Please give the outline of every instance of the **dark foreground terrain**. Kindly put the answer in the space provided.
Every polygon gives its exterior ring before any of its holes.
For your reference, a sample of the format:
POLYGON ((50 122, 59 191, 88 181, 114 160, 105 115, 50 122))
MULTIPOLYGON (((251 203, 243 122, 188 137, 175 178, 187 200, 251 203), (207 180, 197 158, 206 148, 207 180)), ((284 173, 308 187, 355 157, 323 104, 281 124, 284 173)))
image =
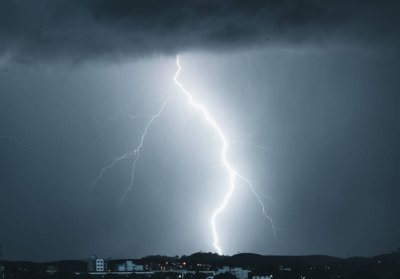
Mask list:
MULTIPOLYGON (((176 257, 158 256, 150 256, 139 259, 132 259, 135 263, 144 265, 146 273, 119 274, 111 273, 116 271, 116 265, 127 259, 109 259, 107 270, 111 272, 107 274, 90 274, 87 270, 87 261, 81 261, 75 260, 37 263, 33 262, 5 261, 1 264, 5 267, 5 279, 68 278, 110 278, 165 279, 177 279, 182 278, 182 270, 196 271, 196 274, 185 274, 184 279, 206 279, 205 271, 212 271, 223 266, 238 267, 250 270, 249 279, 254 275, 269 275, 274 279, 287 278, 310 279, 336 278, 385 279, 400 279, 400 251, 391 253, 368 258, 364 257, 342 258, 315 255, 311 256, 265 256, 254 254, 239 254, 232 256, 221 256, 211 253, 196 253, 189 256, 176 257)), ((234 279, 230 273, 215 275, 215 279, 234 279)))

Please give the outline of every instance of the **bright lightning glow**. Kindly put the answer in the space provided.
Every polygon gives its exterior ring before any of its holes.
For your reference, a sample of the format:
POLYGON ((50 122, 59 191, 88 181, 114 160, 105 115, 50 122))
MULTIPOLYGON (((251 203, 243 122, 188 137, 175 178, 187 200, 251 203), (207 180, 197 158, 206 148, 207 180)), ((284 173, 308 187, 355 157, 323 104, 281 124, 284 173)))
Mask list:
MULTIPOLYGON (((266 212, 265 206, 251 181, 239 173, 232 165, 229 160, 227 155, 230 144, 230 141, 221 127, 205 106, 194 99, 190 92, 186 90, 182 83, 177 79, 180 73, 182 68, 180 64, 179 55, 176 58, 177 71, 172 79, 184 94, 190 105, 202 115, 207 123, 217 134, 221 144, 220 156, 221 160, 221 165, 226 171, 228 175, 228 188, 218 207, 214 211, 210 220, 213 239, 213 245, 218 254, 223 254, 217 229, 217 220, 219 216, 226 208, 233 195, 236 185, 236 180, 240 179, 247 184, 258 203, 264 216, 270 223, 272 227, 274 236, 276 237, 276 228, 271 217, 266 212)), ((171 101, 172 97, 168 97, 164 102, 156 114, 150 117, 141 135, 139 144, 132 150, 116 158, 108 165, 102 168, 97 178, 93 181, 92 186, 98 183, 105 173, 107 171, 112 168, 121 161, 126 159, 133 158, 131 175, 130 179, 130 183, 120 201, 123 201, 132 188, 134 182, 137 162, 140 158, 140 153, 149 129, 155 120, 161 115, 167 104, 171 101)), ((118 115, 108 120, 101 133, 100 137, 104 135, 105 131, 112 121, 117 119, 120 116, 118 115)), ((130 120, 144 116, 121 115, 132 119, 130 120)), ((254 147, 265 149, 258 145, 252 144, 254 147)), ((165 172, 165 162, 163 172, 165 172)))
POLYGON ((213 129, 219 137, 221 144, 221 149, 220 154, 222 163, 228 174, 228 189, 218 208, 216 208, 211 217, 211 228, 213 236, 213 245, 217 252, 222 256, 223 252, 219 242, 219 236, 217 230, 217 220, 222 211, 224 211, 228 204, 232 196, 236 186, 236 179, 239 178, 247 183, 262 209, 264 215, 271 223, 275 238, 276 236, 276 230, 271 217, 266 214, 265 207, 250 180, 239 174, 233 167, 227 158, 227 154, 229 147, 229 141, 227 137, 220 126, 205 106, 195 100, 178 79, 180 73, 182 68, 180 64, 179 55, 176 58, 177 71, 174 76, 174 81, 185 95, 190 105, 201 113, 206 121, 213 129))

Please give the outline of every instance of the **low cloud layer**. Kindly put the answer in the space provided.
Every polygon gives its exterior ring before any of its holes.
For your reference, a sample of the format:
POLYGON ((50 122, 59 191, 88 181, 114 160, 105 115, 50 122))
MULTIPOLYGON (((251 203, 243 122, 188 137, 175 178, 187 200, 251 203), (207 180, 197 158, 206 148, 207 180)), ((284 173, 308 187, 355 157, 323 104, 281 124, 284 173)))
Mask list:
POLYGON ((199 0, 181 1, 176 0, 168 1, 153 0, 141 1, 122 0, 118 1, 98 0, 77 1, 73 0, 41 0, 37 1, 21 0, 19 1, 1 1, 0 6, 0 52, 22 61, 31 61, 57 59, 76 61, 101 58, 110 59, 144 56, 159 53, 173 53, 189 50, 208 50, 223 51, 232 49, 309 43, 329 46, 390 45, 398 41, 396 31, 399 24, 397 17, 400 6, 393 1, 277 1, 273 0, 261 1, 203 1, 199 0))

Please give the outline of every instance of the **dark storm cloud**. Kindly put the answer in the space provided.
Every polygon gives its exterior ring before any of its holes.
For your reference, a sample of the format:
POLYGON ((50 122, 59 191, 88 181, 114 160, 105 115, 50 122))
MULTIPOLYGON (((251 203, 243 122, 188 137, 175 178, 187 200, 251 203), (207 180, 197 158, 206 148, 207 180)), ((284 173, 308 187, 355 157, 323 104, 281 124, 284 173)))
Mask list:
POLYGON ((397 16, 399 8, 394 1, 304 1, 241 1, 237 0, 225 1, 164 1, 156 0, 136 1, 122 0, 118 1, 98 0, 76 1, 52 1, 48 0, 32 1, 1 1, 0 6, 0 51, 19 59, 30 61, 46 59, 63 58, 75 60, 91 58, 120 58, 128 55, 134 57, 159 53, 174 53, 191 49, 222 50, 271 45, 276 45, 308 42, 321 44, 346 46, 355 44, 376 43, 380 44, 393 43, 394 36, 398 23, 397 16))

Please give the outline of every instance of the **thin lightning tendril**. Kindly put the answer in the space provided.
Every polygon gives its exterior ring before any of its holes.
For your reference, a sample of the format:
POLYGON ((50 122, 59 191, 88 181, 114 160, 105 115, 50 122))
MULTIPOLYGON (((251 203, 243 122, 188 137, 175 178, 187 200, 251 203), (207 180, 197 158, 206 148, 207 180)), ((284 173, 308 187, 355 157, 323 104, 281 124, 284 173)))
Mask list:
POLYGON ((156 114, 151 117, 147 123, 143 132, 141 135, 139 144, 132 150, 116 158, 108 165, 102 168, 97 178, 93 181, 92 186, 96 185, 103 176, 105 172, 112 168, 118 163, 123 160, 129 158, 134 157, 132 165, 131 177, 130 178, 130 183, 127 189, 121 198, 120 202, 122 202, 131 189, 132 189, 135 176, 136 166, 137 162, 140 157, 140 152, 144 143, 147 133, 149 129, 153 123, 161 114, 164 110, 166 106, 170 101, 173 97, 170 97, 165 100, 160 108, 156 114))
POLYGON ((0 135, 0 139, 2 139, 9 140, 14 142, 20 146, 26 149, 30 150, 34 152, 37 152, 37 150, 27 145, 23 142, 17 138, 12 136, 4 135, 0 135))
POLYGON ((217 230, 217 218, 227 206, 233 194, 236 185, 235 183, 238 178, 244 181, 249 187, 256 198, 262 210, 264 217, 271 223, 275 238, 276 236, 276 227, 274 226, 272 218, 266 213, 265 207, 261 199, 250 180, 241 175, 236 171, 227 158, 227 154, 229 147, 229 141, 222 129, 205 106, 197 102, 178 79, 178 77, 182 69, 178 55, 176 58, 177 71, 174 76, 174 81, 185 95, 190 105, 201 113, 206 121, 214 130, 218 136, 221 142, 221 150, 220 154, 222 163, 228 174, 229 185, 228 189, 219 206, 216 208, 211 217, 211 228, 213 236, 213 245, 218 254, 222 255, 222 249, 219 242, 219 236, 217 230))
POLYGON ((262 212, 264 216, 270 223, 272 227, 273 233, 275 238, 277 237, 276 232, 277 228, 278 229, 274 224, 273 220, 266 212, 265 206, 262 201, 254 186, 251 181, 239 174, 238 173, 238 177, 244 181, 245 181, 256 198, 262 210, 262 212))
POLYGON ((130 122, 136 119, 145 118, 149 118, 149 117, 142 115, 132 115, 128 113, 120 112, 119 112, 114 116, 109 118, 106 122, 101 132, 96 140, 96 142, 100 140, 105 134, 112 122, 117 120, 120 118, 127 118, 128 120, 126 121, 125 128, 130 124, 130 122))
POLYGON ((135 177, 136 171, 135 173, 137 161, 139 160, 140 156, 140 152, 142 147, 149 128, 150 128, 154 121, 156 119, 160 116, 166 106, 172 98, 173 97, 170 97, 166 100, 165 100, 157 114, 156 114, 152 116, 147 124, 141 137, 141 140, 139 144, 134 151, 136 155, 136 157, 135 157, 132 165, 131 180, 129 187, 127 189, 121 199, 122 202, 126 196, 129 192, 132 189, 135 177))
POLYGON ((264 151, 267 152, 271 149, 266 147, 253 142, 240 140, 236 140, 233 142, 238 143, 244 145, 252 146, 253 147, 264 151))

